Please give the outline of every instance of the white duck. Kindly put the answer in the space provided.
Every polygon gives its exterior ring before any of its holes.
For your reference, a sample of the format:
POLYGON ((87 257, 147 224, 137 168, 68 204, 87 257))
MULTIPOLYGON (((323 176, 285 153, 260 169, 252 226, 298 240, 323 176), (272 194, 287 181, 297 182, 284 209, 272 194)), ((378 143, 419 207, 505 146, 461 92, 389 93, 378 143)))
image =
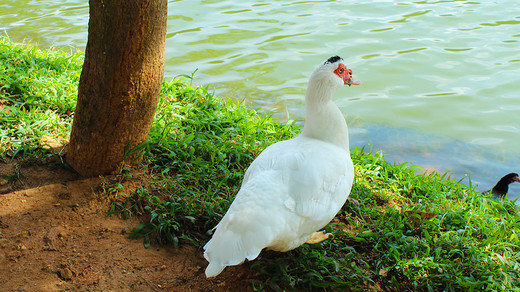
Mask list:
POLYGON ((336 90, 345 84, 352 85, 360 85, 360 81, 352 79, 352 71, 345 66, 341 57, 333 56, 316 68, 309 80, 305 99, 307 116, 305 125, 301 134, 295 138, 276 143, 266 148, 252 163, 247 170, 238 194, 225 215, 215 229, 213 237, 204 247, 204 256, 209 262, 206 272, 207 277, 217 276, 226 266, 242 264, 245 259, 252 260, 256 258, 263 248, 284 252, 294 249, 306 242, 313 243, 325 240, 330 235, 323 232, 314 232, 330 222, 348 198, 354 178, 354 170, 349 150, 348 128, 343 115, 339 109, 332 101, 332 96, 336 90))

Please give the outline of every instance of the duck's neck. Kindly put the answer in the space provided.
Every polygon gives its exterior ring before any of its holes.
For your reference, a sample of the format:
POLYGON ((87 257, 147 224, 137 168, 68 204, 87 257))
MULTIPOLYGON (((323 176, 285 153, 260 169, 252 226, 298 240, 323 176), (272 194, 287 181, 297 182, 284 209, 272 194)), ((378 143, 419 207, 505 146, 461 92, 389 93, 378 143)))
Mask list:
POLYGON ((307 89, 306 96, 306 119, 302 134, 304 136, 328 142, 349 151, 349 147, 348 126, 342 113, 334 102, 332 102, 332 96, 337 88, 329 86, 314 86, 310 83, 307 89))
POLYGON ((510 178, 506 177, 502 177, 493 188, 493 190, 501 193, 506 194, 508 191, 508 187, 511 182, 510 183, 510 178))

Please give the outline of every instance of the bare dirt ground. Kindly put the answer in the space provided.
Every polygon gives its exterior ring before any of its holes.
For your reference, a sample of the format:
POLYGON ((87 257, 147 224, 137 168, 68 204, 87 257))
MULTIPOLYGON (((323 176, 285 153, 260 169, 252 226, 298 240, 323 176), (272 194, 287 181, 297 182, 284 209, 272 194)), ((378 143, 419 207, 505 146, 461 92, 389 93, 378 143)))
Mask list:
MULTIPOLYGON (((15 162, 8 164, 0 163, 0 287, 0 291, 252 291, 250 280, 255 277, 246 264, 238 267, 229 267, 218 277, 209 280, 205 278, 204 271, 207 264, 200 249, 188 243, 181 244, 180 248, 154 245, 149 249, 144 248, 142 239, 132 239, 124 233, 140 224, 140 218, 122 219, 115 216, 107 218, 106 213, 111 205, 105 196, 96 190, 100 182, 100 178, 84 179, 62 168, 52 169, 47 165, 22 164, 15 162), (7 184, 4 179, 18 171, 18 177, 7 184)), ((140 177, 124 186, 130 188, 146 183, 146 177, 140 177)))

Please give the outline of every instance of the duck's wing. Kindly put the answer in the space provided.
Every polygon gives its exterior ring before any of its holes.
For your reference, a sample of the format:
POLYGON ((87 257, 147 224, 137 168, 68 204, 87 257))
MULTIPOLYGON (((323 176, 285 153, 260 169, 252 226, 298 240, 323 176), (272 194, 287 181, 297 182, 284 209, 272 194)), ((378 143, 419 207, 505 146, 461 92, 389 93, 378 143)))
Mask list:
POLYGON ((284 206, 288 209, 304 217, 313 218, 317 221, 325 220, 330 221, 348 197, 353 181, 354 171, 349 152, 330 144, 318 140, 303 138, 299 138, 272 145, 255 160, 246 173, 243 185, 246 185, 251 177, 255 177, 269 170, 277 172, 279 185, 283 186, 284 206))
POLYGON ((236 265, 242 263, 246 258, 250 260, 256 258, 263 248, 279 242, 308 235, 327 224, 342 206, 349 194, 353 177, 353 168, 349 153, 327 143, 301 143, 293 139, 273 144, 258 156, 247 170, 240 190, 227 212, 216 227, 213 237, 204 247, 205 251, 204 255, 210 263, 205 273, 209 277, 219 274, 227 265, 236 265))

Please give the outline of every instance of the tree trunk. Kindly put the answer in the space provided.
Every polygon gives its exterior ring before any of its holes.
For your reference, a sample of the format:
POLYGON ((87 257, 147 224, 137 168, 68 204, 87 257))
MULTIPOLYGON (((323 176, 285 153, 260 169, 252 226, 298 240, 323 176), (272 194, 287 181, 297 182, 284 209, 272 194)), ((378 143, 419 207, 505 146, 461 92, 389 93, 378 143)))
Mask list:
MULTIPOLYGON (((110 173, 118 168, 123 161, 125 150, 147 141, 163 78, 167 14, 167 0, 119 0, 107 1, 89 0, 90 15, 85 59, 78 89, 78 98, 66 160, 68 164, 83 176, 93 176, 110 173)), ((134 159, 140 153, 135 153, 126 159, 134 159)))

